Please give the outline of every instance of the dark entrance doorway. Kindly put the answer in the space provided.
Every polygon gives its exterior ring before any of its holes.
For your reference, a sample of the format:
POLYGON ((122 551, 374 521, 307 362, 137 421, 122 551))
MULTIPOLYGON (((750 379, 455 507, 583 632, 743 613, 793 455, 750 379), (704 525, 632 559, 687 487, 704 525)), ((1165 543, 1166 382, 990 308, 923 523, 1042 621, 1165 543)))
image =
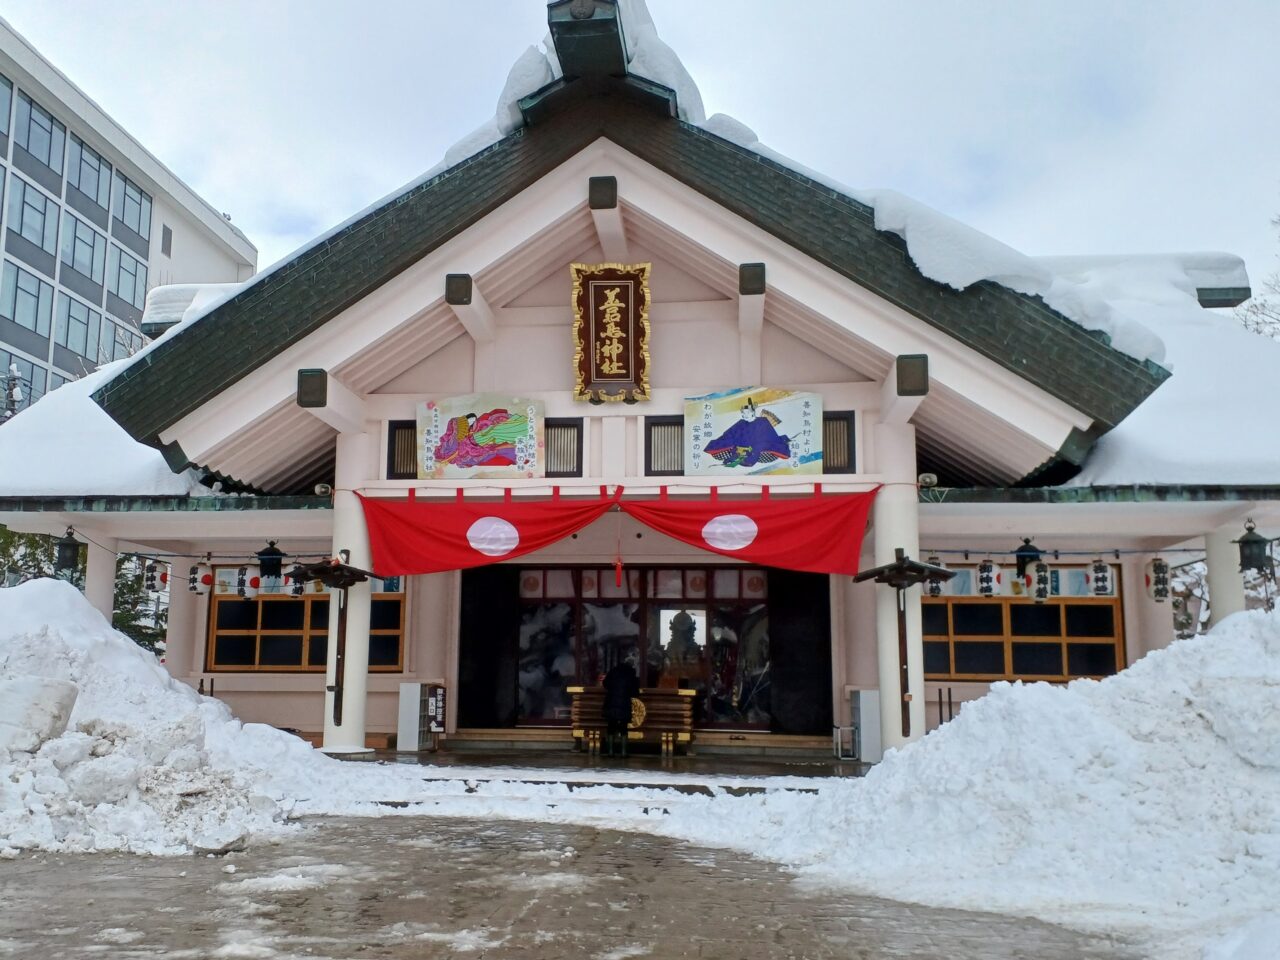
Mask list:
POLYGON ((705 729, 736 729, 798 734, 827 734, 831 725, 829 577, 762 568, 705 566, 625 568, 620 578, 612 567, 526 567, 497 565, 463 572, 460 639, 459 722, 460 727, 560 726, 569 724, 570 685, 594 685, 616 662, 631 659, 645 686, 695 688, 695 726, 705 729))

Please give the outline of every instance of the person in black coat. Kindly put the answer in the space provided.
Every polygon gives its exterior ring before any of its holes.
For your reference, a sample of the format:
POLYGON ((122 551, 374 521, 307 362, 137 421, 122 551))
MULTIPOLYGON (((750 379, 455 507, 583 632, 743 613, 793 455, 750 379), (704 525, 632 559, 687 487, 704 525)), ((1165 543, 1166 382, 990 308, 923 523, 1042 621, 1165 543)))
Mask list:
POLYGON ((639 695, 640 687, 637 673, 630 660, 624 660, 612 667, 605 676, 603 682, 604 692, 603 716, 606 722, 606 754, 613 755, 616 736, 620 754, 626 757, 628 750, 627 732, 632 713, 631 699, 639 695))

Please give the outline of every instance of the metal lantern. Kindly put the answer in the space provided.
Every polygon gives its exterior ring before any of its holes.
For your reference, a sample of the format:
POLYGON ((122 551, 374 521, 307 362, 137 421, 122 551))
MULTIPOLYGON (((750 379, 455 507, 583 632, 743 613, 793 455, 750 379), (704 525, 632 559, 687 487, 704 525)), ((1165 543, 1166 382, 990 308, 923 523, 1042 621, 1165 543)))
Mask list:
POLYGON ((1086 578, 1086 582, 1090 587, 1093 594, 1097 596, 1110 596, 1113 591, 1111 566, 1100 557, 1091 562, 1086 578))
POLYGON ((149 561, 144 568, 144 588, 150 592, 160 592, 168 588, 170 577, 169 565, 156 561, 149 561))
POLYGON ((1031 562, 1022 577, 1022 582, 1027 593, 1037 603, 1043 603, 1049 599, 1051 592, 1051 570, 1049 564, 1040 559, 1031 562))
POLYGON ((237 568, 235 587, 236 594, 243 599, 253 599, 257 597, 261 584, 261 570, 257 564, 249 564, 237 568))
POLYGON ((1245 532, 1238 541, 1232 541, 1238 544, 1240 556, 1240 572, 1255 571, 1268 577, 1272 576, 1272 561, 1268 554, 1269 540, 1256 532, 1256 526, 1251 518, 1245 524, 1245 532))
MULTIPOLYGON (((924 585, 925 595, 929 597, 940 597, 944 595, 947 580, 940 576, 934 576, 926 580, 924 585)), ((930 566, 943 570, 948 569, 937 555, 930 555, 925 562, 930 566)))
POLYGON ((274 579, 280 578, 282 574, 282 562, 285 555, 283 551, 279 550, 276 546, 277 541, 270 540, 267 546, 258 552, 256 556, 262 577, 274 579))
POLYGON ((68 527, 64 536, 56 541, 56 550, 55 569, 56 573, 69 575, 74 573, 78 567, 80 544, 74 537, 72 528, 68 527))
POLYGON ((1149 597, 1156 602, 1164 602, 1170 599, 1170 567, 1168 562, 1157 556, 1145 565, 1145 585, 1149 597))
POLYGON ((976 579, 978 596, 989 596, 998 595, 1001 591, 1003 573, 1001 567, 988 557, 979 562, 977 566, 977 575, 976 579))
POLYGON ((1021 579, 1025 577, 1030 565, 1041 559, 1042 551, 1035 547, 1030 538, 1023 538, 1022 544, 1014 552, 1017 576, 1021 579))
POLYGON ((195 564, 190 567, 188 578, 188 588, 190 592, 202 595, 210 593, 214 584, 214 575, 212 567, 207 563, 201 562, 195 564))

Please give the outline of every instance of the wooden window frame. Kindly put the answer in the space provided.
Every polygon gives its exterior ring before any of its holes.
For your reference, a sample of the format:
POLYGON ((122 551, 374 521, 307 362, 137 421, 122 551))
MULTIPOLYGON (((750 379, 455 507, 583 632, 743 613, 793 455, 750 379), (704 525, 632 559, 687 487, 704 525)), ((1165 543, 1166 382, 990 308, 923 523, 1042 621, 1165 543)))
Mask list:
POLYGON ((1007 596, 990 597, 962 596, 924 597, 922 604, 946 607, 947 634, 924 634, 923 641, 930 643, 943 642, 948 643, 949 673, 925 673, 927 681, 986 682, 1023 680, 1063 683, 1083 677, 1098 679, 1113 674, 1072 674, 1069 669, 1069 646, 1074 645, 1106 646, 1114 650, 1117 673, 1127 665, 1123 601, 1117 572, 1116 588, 1113 594, 1101 597, 1054 597, 1038 605, 1030 598, 1007 596), (1060 644, 1063 670, 1060 674, 1041 674, 1017 673, 1013 671, 1013 643, 1051 643, 1060 644), (1109 637, 1074 637, 1066 635, 1066 610, 1067 606, 1107 606, 1113 609, 1114 636, 1109 637), (960 673, 956 671, 956 641, 969 642, 1001 643, 1005 670, 1001 673, 960 673), (954 624, 953 607, 963 605, 1000 606, 1002 630, 1000 634, 956 635, 954 624), (1059 635, 1014 635, 1011 631, 1011 606, 1053 607, 1059 609, 1059 635))
POLYGON ((584 423, 581 417, 565 417, 553 418, 549 417, 544 419, 544 429, 548 432, 552 429, 573 429, 576 434, 576 459, 574 467, 568 471, 550 469, 549 454, 547 461, 547 468, 544 472, 545 478, 575 478, 583 476, 584 464, 584 423))
POLYGON ((842 422, 846 425, 849 462, 847 467, 832 468, 827 463, 825 436, 823 446, 824 457, 823 464, 823 473, 830 474, 856 474, 858 465, 856 443, 856 411, 849 410, 823 412, 823 427, 824 435, 827 423, 842 422))
MULTIPOLYGON (((208 595, 205 661, 205 673, 270 673, 313 674, 325 672, 326 664, 311 665, 307 663, 312 639, 318 636, 328 637, 328 620, 322 628, 311 628, 311 605, 316 601, 331 602, 335 594, 308 592, 300 596, 277 594, 260 594, 255 599, 257 606, 257 627, 250 630, 217 630, 217 607, 220 602, 239 601, 243 599, 235 595, 213 591, 208 595), (302 635, 301 663, 297 665, 259 664, 261 637, 266 636, 291 636, 302 635), (291 602, 304 604, 302 627, 297 629, 262 630, 263 604, 291 602), (255 637, 255 664, 217 665, 216 650, 219 635, 230 637, 255 637)), ((400 641, 397 663, 393 665, 370 665, 371 673, 403 673, 405 657, 405 628, 407 609, 407 590, 395 593, 373 593, 371 600, 399 600, 399 626, 395 629, 370 629, 370 636, 398 636, 400 641)))
POLYGON ((416 441, 417 422, 413 420, 388 420, 387 424, 386 467, 386 478, 390 480, 401 479, 417 479, 417 459, 415 450, 415 463, 414 470, 410 472, 397 471, 395 467, 395 444, 397 431, 408 428, 414 432, 416 441))
POLYGON ((675 415, 648 415, 644 417, 644 468, 646 476, 684 476, 683 451, 685 418, 682 413, 675 415), (653 454, 652 427, 657 426, 670 426, 677 425, 681 427, 682 460, 681 469, 677 470, 658 470, 653 468, 653 454))

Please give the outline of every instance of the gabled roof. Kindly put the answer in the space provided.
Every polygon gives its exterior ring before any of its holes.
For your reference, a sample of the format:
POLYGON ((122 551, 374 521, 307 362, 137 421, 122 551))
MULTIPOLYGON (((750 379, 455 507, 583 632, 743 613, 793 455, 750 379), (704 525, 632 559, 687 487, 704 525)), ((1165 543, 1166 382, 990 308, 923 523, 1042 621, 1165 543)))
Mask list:
POLYGON ((1115 426, 1170 374, 1162 368, 1112 349, 1105 336, 1086 330, 1047 306, 1042 300, 984 280, 960 291, 926 278, 912 262, 900 237, 875 229, 873 209, 784 166, 618 92, 605 92, 578 99, 382 205, 279 267, 145 355, 93 395, 106 411, 137 439, 158 446, 161 432, 415 263, 598 138, 603 136, 789 245, 926 322, 1095 420, 1095 435, 1115 426))

